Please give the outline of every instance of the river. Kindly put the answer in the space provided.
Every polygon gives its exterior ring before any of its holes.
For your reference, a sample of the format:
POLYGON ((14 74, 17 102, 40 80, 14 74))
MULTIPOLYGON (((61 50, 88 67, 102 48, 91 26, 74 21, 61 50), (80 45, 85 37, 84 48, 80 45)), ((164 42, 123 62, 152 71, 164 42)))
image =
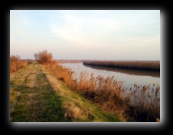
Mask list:
POLYGON ((79 80, 80 73, 83 72, 87 72, 89 75, 93 73, 96 78, 99 74, 100 75, 105 78, 109 76, 111 77, 114 76, 114 79, 121 83, 122 85, 122 89, 125 90, 124 97, 130 97, 131 102, 131 105, 138 106, 138 103, 142 103, 144 106, 148 104, 153 108, 157 108, 157 112, 159 112, 160 106, 160 72, 143 71, 135 70, 120 69, 110 68, 106 68, 86 66, 81 63, 63 63, 61 65, 67 68, 70 68, 73 72, 74 70, 74 79, 79 80), (145 94, 142 92, 144 87, 147 87, 148 91, 145 94), (145 96, 145 100, 144 98, 143 96, 145 96))
POLYGON ((111 77, 114 76, 114 80, 115 79, 119 82, 121 82, 124 88, 127 89, 128 89, 134 86, 134 84, 138 86, 154 86, 160 86, 160 73, 158 72, 145 71, 141 71, 131 70, 123 69, 107 68, 94 67, 88 66, 83 65, 83 63, 62 63, 61 65, 65 67, 70 68, 75 74, 74 78, 77 79, 78 79, 80 73, 85 71, 90 74, 93 73, 95 77, 99 75, 100 75, 106 78, 106 77, 111 76, 111 77))

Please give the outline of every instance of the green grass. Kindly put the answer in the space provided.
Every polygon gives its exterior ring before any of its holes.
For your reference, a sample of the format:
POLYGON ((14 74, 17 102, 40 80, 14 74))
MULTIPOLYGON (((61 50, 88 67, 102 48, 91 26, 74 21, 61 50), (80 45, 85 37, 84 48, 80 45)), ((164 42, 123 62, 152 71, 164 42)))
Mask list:
MULTIPOLYGON (((63 115, 62 108, 59 96, 56 94, 54 92, 49 84, 46 79, 44 74, 41 72, 40 65, 35 65, 33 72, 36 73, 31 75, 36 76, 35 80, 31 79, 28 79, 24 85, 23 88, 21 96, 20 96, 14 111, 10 116, 12 122, 50 122, 63 121, 67 121, 64 117, 63 115), (32 81, 36 81, 36 86, 32 87, 29 87, 29 83, 30 85, 32 81)), ((14 96, 12 95, 10 95, 10 99, 14 98, 14 96)), ((14 84, 12 85, 9 86, 13 88, 14 88, 14 84)), ((28 71, 30 69, 29 67, 25 69, 28 71)), ((34 64, 30 65, 33 66, 34 66, 34 64)), ((14 90, 15 89, 11 90, 14 91, 14 90)))
POLYGON ((28 66, 18 70, 19 71, 13 72, 15 73, 10 74, 10 109, 11 109, 16 99, 18 93, 21 89, 22 88, 22 84, 24 81, 24 80, 27 76, 28 75, 28 71, 31 70, 32 66, 30 65, 28 65, 28 66))

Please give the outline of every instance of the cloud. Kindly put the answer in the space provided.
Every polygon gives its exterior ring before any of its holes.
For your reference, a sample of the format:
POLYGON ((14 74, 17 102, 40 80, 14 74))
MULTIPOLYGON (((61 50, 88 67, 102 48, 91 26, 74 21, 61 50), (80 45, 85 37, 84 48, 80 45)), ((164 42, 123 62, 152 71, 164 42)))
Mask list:
POLYGON ((30 35, 31 35, 32 31, 33 23, 21 10, 17 11, 19 10, 10 10, 10 36, 12 40, 18 39, 17 40, 26 38, 27 37, 30 35))
POLYGON ((108 10, 68 10, 34 11, 29 11, 15 10, 10 12, 10 46, 13 50, 16 47, 27 51, 27 47, 35 48, 38 50, 42 48, 53 51, 56 55, 56 52, 60 53, 63 56, 72 58, 73 56, 78 57, 95 57, 99 58, 103 57, 107 58, 120 57, 122 53, 122 55, 132 55, 134 54, 139 55, 138 52, 142 55, 148 51, 154 50, 158 52, 160 45, 160 24, 159 11, 137 11, 108 10))
POLYGON ((83 45, 84 46, 93 45, 97 45, 97 44, 101 45, 103 44, 102 40, 107 37, 112 35, 113 32, 118 31, 119 31, 120 25, 118 21, 114 19, 108 18, 100 18, 98 17, 94 18, 86 16, 78 17, 80 16, 69 14, 65 15, 59 20, 55 21, 55 20, 50 23, 50 27, 51 31, 55 37, 61 38, 75 44, 83 45))
POLYGON ((67 40, 74 42, 84 42, 101 41, 100 39, 104 40, 105 38, 112 39, 122 39, 119 37, 125 37, 123 38, 135 36, 137 37, 144 36, 149 36, 153 35, 157 32, 158 34, 159 26, 160 25, 155 26, 157 25, 150 24, 150 20, 143 20, 146 19, 140 16, 138 17, 131 13, 127 14, 124 16, 111 14, 111 11, 101 11, 100 15, 102 12, 108 15, 109 17, 102 15, 104 16, 98 16, 99 11, 90 11, 89 14, 81 16, 78 12, 70 12, 66 11, 61 18, 60 18, 56 21, 55 19, 50 25, 52 33, 57 37, 61 37, 67 40))

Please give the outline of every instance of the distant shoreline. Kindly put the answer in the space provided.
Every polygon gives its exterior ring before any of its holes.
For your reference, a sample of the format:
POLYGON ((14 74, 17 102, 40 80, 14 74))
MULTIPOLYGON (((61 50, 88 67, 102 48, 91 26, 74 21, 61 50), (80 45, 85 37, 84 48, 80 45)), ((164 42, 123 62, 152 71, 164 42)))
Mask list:
POLYGON ((55 60, 59 63, 82 63, 84 61, 80 60, 55 60))
POLYGON ((83 61, 84 66, 85 65, 88 65, 100 67, 113 68, 127 69, 142 70, 152 71, 156 71, 160 72, 160 61, 101 61, 85 60, 87 61, 83 61))

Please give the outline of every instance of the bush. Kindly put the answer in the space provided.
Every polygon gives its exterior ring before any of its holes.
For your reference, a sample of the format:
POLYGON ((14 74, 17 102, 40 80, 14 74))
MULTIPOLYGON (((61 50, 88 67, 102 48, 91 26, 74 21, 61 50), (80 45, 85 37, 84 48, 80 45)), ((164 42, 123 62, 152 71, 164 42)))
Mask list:
POLYGON ((52 63, 53 59, 52 61, 52 54, 47 52, 45 49, 44 51, 37 53, 39 54, 35 53, 34 56, 35 57, 37 62, 41 64, 45 64, 52 63))

